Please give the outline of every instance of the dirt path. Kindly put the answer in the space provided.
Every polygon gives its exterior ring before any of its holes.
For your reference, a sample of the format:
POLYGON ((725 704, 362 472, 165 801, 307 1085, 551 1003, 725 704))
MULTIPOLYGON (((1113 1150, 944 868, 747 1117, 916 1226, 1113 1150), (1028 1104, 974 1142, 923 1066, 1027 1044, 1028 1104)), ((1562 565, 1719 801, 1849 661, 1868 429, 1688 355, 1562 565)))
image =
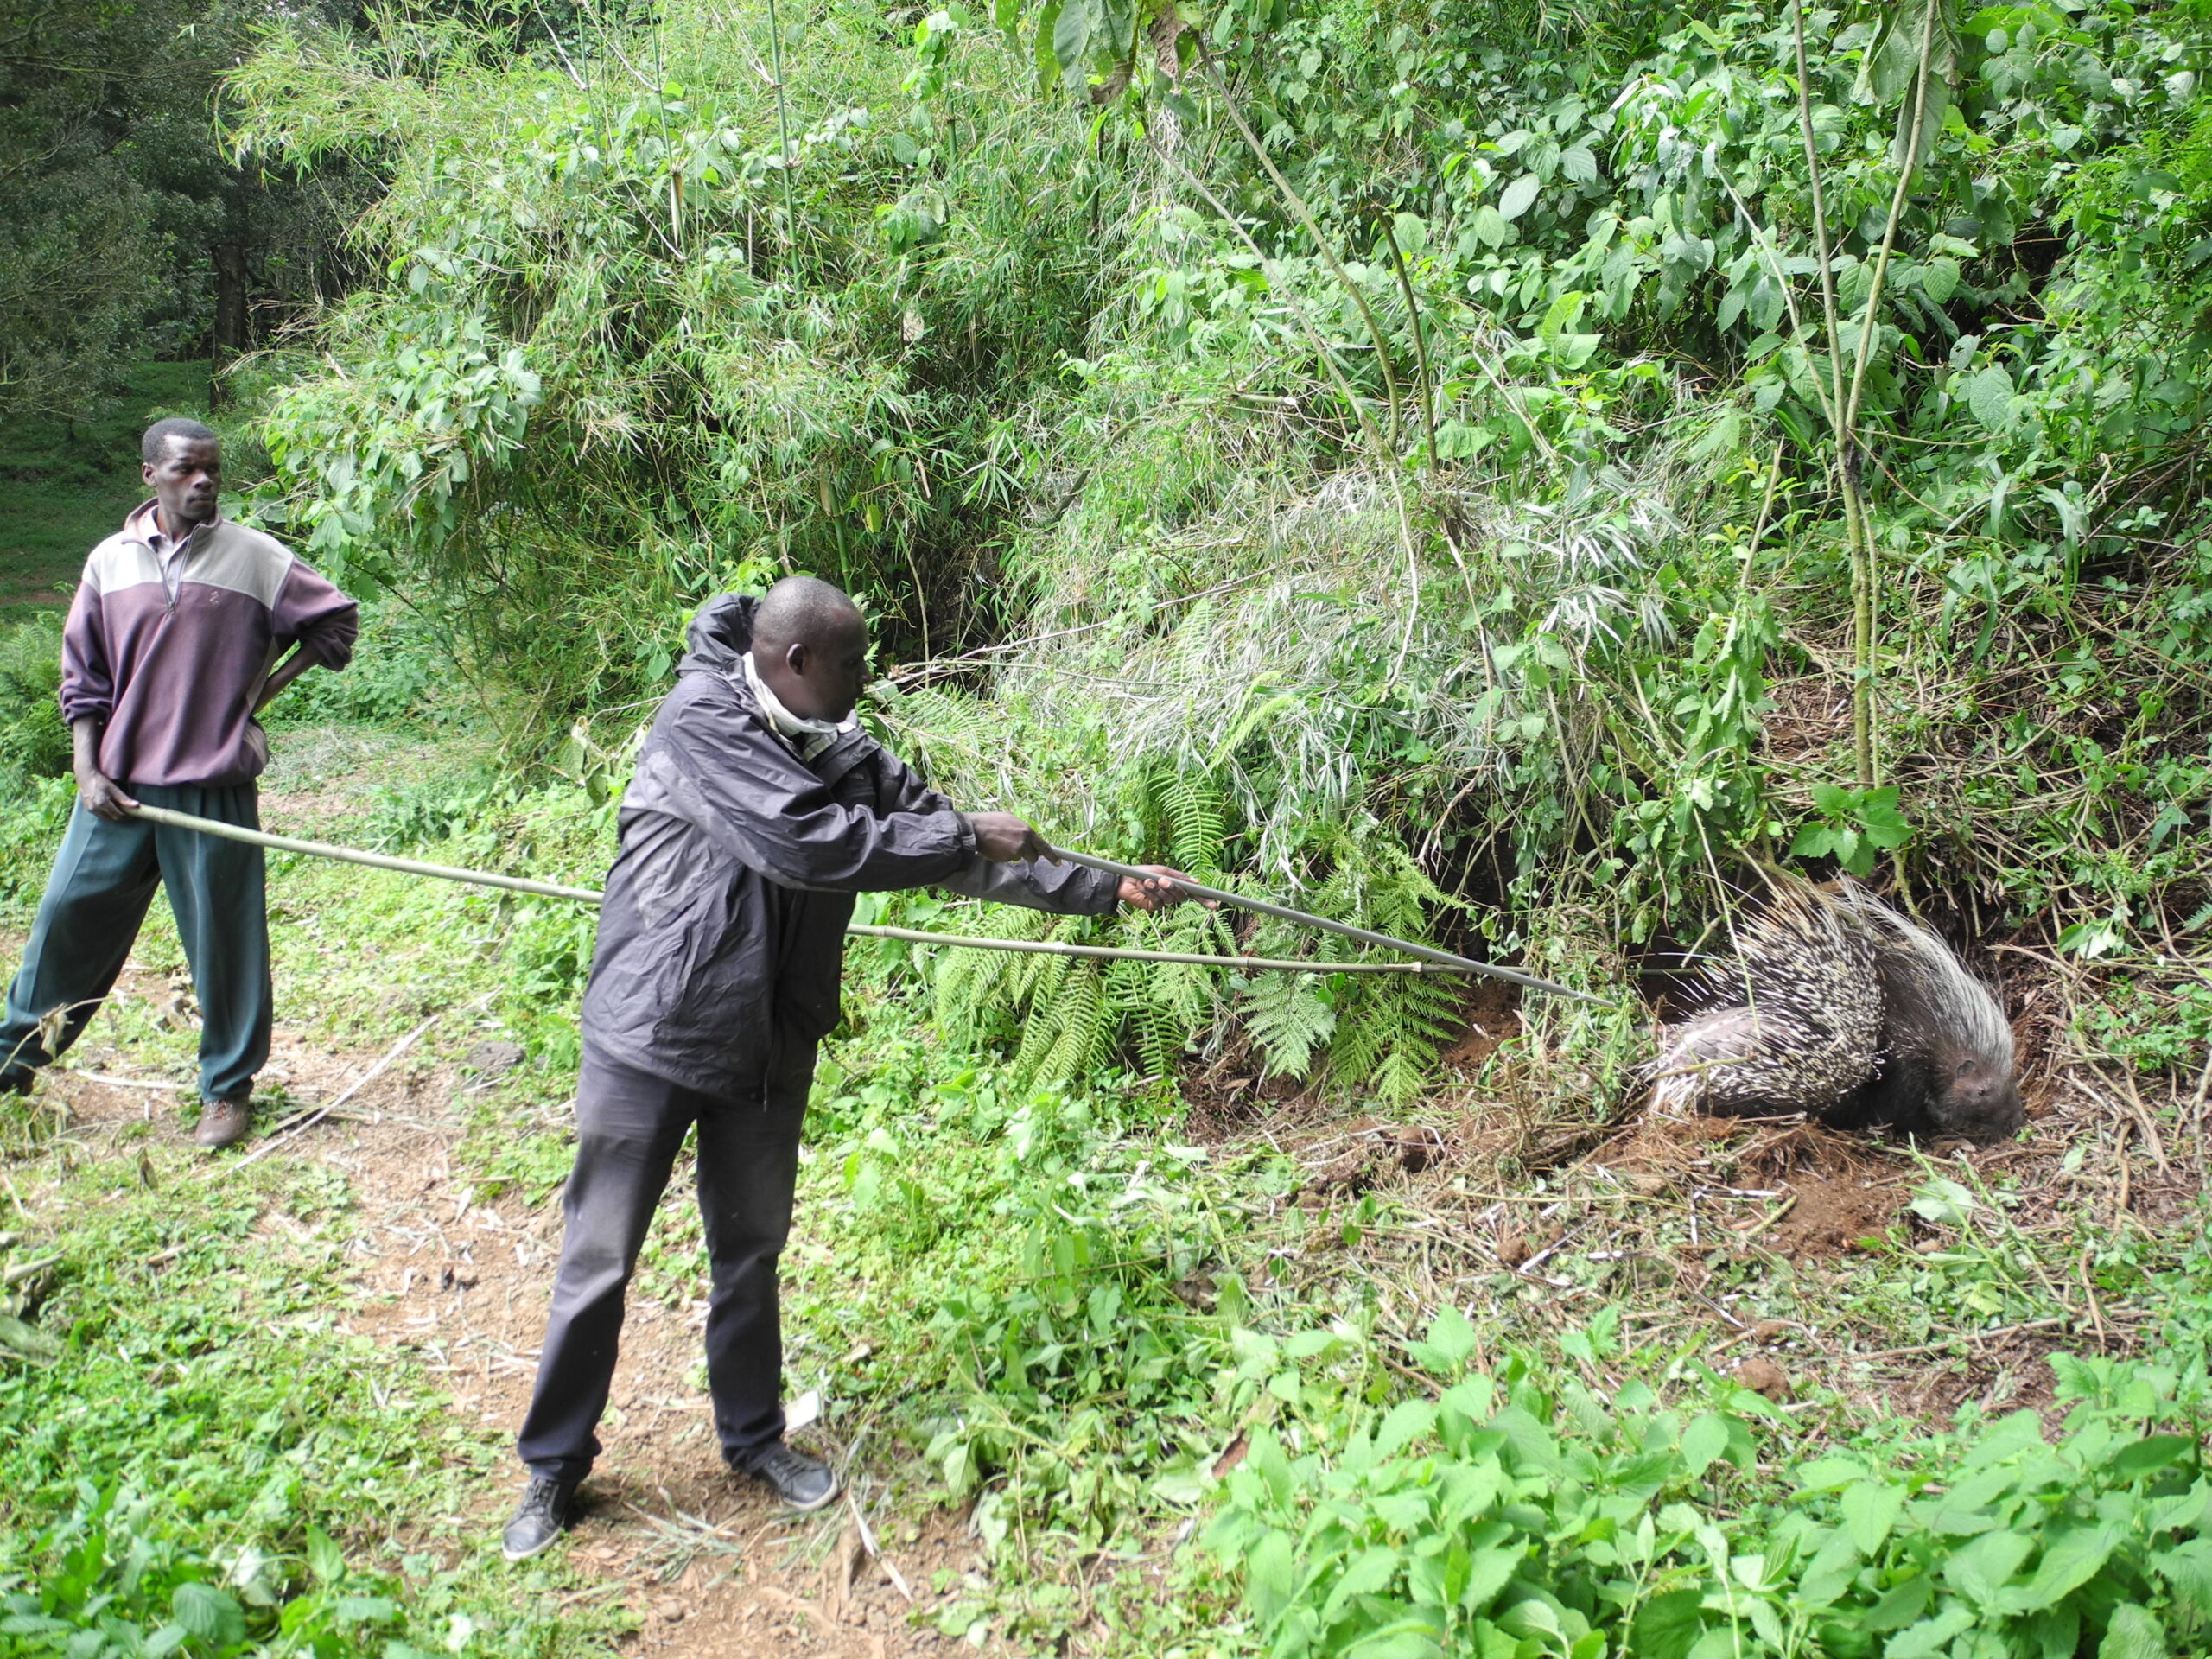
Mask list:
MULTIPOLYGON (((982 1568, 976 1545, 955 1516, 936 1510, 916 1520, 881 1512, 889 1456, 864 1446, 849 1475, 852 1498, 821 1516, 798 1518, 722 1469, 703 1390, 686 1381, 701 1360, 702 1300, 678 1309, 632 1300, 597 1470, 583 1489, 584 1512, 566 1548, 592 1586, 584 1594, 632 1608, 641 1623, 623 1649, 654 1659, 760 1659, 796 1654, 830 1659, 880 1659, 975 1651, 908 1618, 943 1599, 935 1586, 982 1568), (863 1546, 857 1510, 914 1599, 863 1546)), ((501 1440, 519 1421, 528 1399, 560 1233, 557 1204, 532 1211, 511 1197, 485 1202, 453 1162, 467 1131, 467 1109, 452 1068, 423 1061, 395 1066, 353 1096, 348 1114, 289 1135, 268 1159, 315 1162, 344 1173, 354 1198, 359 1303, 336 1326, 408 1352, 450 1395, 450 1409, 475 1432, 501 1440)), ((159 1093, 94 1082, 73 1071, 130 1077, 135 1068, 96 1028, 41 1088, 81 1128, 162 1117, 159 1093)), ((330 1101, 380 1057, 335 1054, 279 1028, 267 1075, 283 1077, 296 1099, 330 1101)), ((485 1489, 476 1515, 488 1551, 519 1488, 520 1470, 485 1489)), ((168 994, 162 976, 129 975, 118 992, 156 1000, 168 994)), ((842 1463, 849 1449, 817 1426, 793 1438, 842 1463)), ((188 1133, 173 1114, 162 1135, 188 1147, 188 1133)), ((689 1184, 677 1181, 666 1203, 690 1203, 689 1184)), ((288 1218, 273 1212, 262 1224, 276 1235, 288 1218)))

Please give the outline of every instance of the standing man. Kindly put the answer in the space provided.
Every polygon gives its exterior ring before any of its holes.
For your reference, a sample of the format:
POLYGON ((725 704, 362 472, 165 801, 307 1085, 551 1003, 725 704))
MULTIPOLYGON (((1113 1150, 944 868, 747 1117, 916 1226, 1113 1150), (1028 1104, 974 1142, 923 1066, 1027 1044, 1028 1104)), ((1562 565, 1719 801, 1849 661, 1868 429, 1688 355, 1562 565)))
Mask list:
POLYGON ((65 627, 60 705, 73 734, 79 798, 0 1022, 0 1093, 28 1092, 34 1071, 68 1048, 114 985, 158 885, 166 886, 201 1009, 199 1145, 213 1149, 236 1143, 251 1128, 252 1081, 269 1054, 272 1007, 261 848, 140 821, 130 813, 142 803, 257 830, 257 777, 268 760, 267 739, 253 717, 308 667, 346 667, 358 629, 358 607, 274 539, 219 516, 219 441, 200 423, 172 417, 151 425, 142 438, 142 475, 154 495, 90 555, 65 627))
POLYGON ((531 1478, 503 1538, 507 1560, 534 1556, 560 1536, 575 1491, 601 1448, 594 1434, 615 1368, 626 1286, 686 1130, 696 1122, 698 1192, 712 1273, 705 1341, 715 1427, 725 1461, 803 1511, 821 1509, 838 1493, 829 1466, 784 1442, 778 1265, 791 1217, 799 1139, 819 1040, 837 1023, 844 934, 856 892, 933 887, 1063 913, 1103 913, 1124 902, 1151 910, 1173 893, 1166 879, 1139 881, 1035 861, 1045 843, 1013 814, 958 812, 861 728, 852 715, 863 683, 868 639, 861 613, 839 589, 809 577, 788 577, 761 599, 722 595, 693 620, 677 684, 658 712, 626 797, 583 1007, 576 1164, 565 1190, 563 1243, 531 1402, 518 1446, 531 1478))

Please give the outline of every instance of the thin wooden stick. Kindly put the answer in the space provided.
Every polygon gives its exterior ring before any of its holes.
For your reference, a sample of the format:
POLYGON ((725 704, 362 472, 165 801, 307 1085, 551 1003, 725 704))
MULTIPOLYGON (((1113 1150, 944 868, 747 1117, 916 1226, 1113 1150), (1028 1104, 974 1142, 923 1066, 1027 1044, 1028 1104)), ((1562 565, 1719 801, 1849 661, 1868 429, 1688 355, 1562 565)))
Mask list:
POLYGON ((443 1016, 445 1009, 430 1016, 398 1041, 379 1060, 328 1104, 298 1113, 278 1127, 264 1144, 232 1164, 209 1164, 202 1173, 210 1176, 241 1168, 275 1150, 283 1141, 336 1111, 370 1082, 381 1075, 443 1016))

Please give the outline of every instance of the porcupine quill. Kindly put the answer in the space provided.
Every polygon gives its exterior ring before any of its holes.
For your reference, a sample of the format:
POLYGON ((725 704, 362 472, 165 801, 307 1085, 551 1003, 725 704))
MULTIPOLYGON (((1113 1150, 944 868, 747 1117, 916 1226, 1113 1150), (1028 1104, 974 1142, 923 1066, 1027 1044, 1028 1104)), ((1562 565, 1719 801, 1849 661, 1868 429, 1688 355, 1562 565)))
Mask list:
POLYGON ((1832 893, 1787 878, 1777 881, 1773 899, 1737 934, 1735 957, 1701 966, 1696 1010, 1668 1029, 1650 1068, 1653 1107, 1662 1112, 1768 1116, 1802 1111, 1838 1128, 1885 1124, 1912 1132, 1993 1139, 2012 1132, 2023 1120, 2012 1032, 1996 1000, 1937 936, 1898 914, 1864 888, 1847 879, 1832 893))

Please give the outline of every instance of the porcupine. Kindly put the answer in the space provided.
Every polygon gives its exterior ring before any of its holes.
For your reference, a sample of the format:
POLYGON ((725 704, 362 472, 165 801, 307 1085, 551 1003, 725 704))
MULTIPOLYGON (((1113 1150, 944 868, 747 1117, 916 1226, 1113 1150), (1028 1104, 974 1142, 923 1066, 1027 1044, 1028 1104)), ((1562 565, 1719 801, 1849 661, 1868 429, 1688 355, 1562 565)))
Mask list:
POLYGON ((1657 1109, 1747 1116, 1804 1112, 1837 1128, 1887 1124, 1911 1132, 1993 1139, 2012 1132, 2023 1120, 2012 1032, 1996 1000, 1937 936, 1902 916, 1848 879, 1833 893, 1793 880, 1777 882, 1773 900, 1738 933, 1734 960, 1707 963, 1700 971, 1700 1009, 1668 1029, 1650 1071, 1657 1109))

